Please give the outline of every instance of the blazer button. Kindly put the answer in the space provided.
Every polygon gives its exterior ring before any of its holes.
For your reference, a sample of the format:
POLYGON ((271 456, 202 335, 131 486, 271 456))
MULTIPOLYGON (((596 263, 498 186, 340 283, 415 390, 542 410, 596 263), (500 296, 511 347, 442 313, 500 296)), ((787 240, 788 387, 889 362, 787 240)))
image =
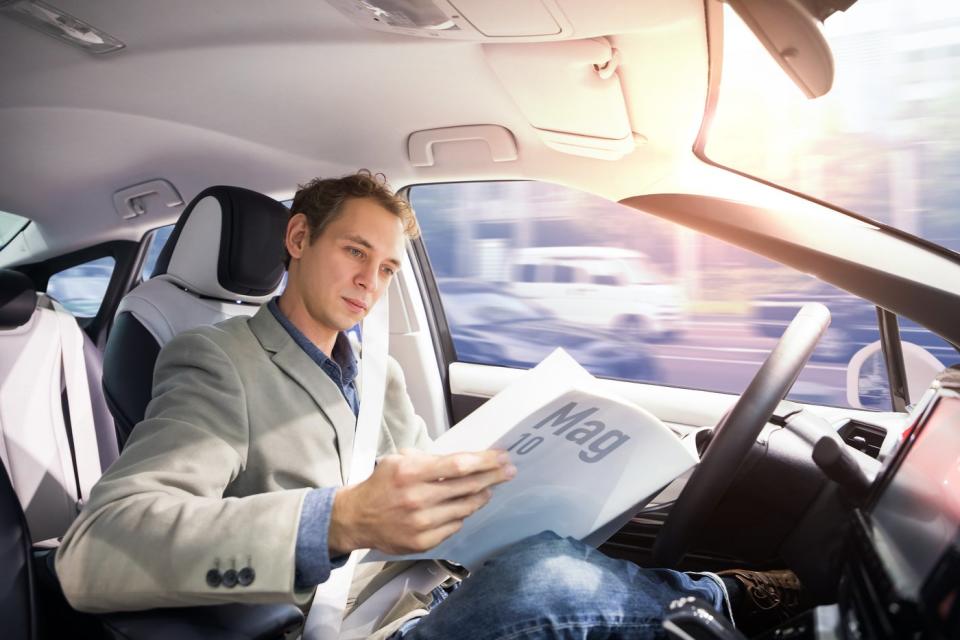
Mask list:
POLYGON ((250 585, 254 581, 255 577, 255 572, 252 568, 248 566, 241 569, 238 573, 237 579, 239 584, 245 587, 250 585))
POLYGON ((216 569, 210 569, 206 575, 206 583, 211 587, 216 588, 222 584, 222 576, 220 572, 216 569))
POLYGON ((236 586, 238 579, 237 573, 233 568, 223 572, 222 581, 222 585, 226 588, 232 588, 236 586))

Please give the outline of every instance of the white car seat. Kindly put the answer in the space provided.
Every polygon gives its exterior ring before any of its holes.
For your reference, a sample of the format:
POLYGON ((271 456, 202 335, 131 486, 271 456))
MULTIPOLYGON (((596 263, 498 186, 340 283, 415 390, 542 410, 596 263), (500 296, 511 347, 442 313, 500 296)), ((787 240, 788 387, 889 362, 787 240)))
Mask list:
POLYGON ((12 270, 0 270, 0 436, 0 458, 9 471, 11 483, 25 512, 35 544, 61 537, 77 514, 82 501, 100 473, 117 458, 117 448, 113 424, 106 409, 100 385, 100 355, 90 339, 83 333, 72 316, 49 298, 37 294, 29 277, 12 270))
POLYGON ((103 387, 110 410, 115 418, 118 442, 122 448, 134 426, 142 420, 151 397, 154 365, 160 350, 172 337, 187 329, 216 323, 236 315, 251 315, 276 292, 284 273, 283 239, 289 212, 282 204, 260 193, 236 187, 218 186, 204 190, 185 209, 160 255, 152 278, 132 290, 122 299, 106 345, 104 357, 103 387))

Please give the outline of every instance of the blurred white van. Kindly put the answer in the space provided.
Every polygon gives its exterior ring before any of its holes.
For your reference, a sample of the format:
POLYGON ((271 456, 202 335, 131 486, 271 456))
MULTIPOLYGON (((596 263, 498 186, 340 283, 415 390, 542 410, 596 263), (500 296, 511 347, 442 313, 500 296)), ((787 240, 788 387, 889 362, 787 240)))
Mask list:
POLYGON ((538 247, 514 250, 510 272, 512 292, 516 295, 536 302, 564 319, 583 325, 610 328, 640 339, 657 340, 683 332, 685 321, 685 299, 681 289, 664 278, 645 254, 633 250, 605 247, 538 247))

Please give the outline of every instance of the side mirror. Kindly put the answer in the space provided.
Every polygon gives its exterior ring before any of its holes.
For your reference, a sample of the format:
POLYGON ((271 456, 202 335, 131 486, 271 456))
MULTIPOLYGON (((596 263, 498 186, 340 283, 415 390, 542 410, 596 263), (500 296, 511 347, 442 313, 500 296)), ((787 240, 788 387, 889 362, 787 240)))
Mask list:
MULTIPOLYGON (((890 410, 890 393, 880 341, 875 341, 863 347, 853 355, 847 367, 846 393, 849 406, 860 409, 873 409, 890 410)), ((912 402, 919 400, 935 378, 945 367, 937 358, 918 345, 908 342, 901 342, 909 396, 912 402)))

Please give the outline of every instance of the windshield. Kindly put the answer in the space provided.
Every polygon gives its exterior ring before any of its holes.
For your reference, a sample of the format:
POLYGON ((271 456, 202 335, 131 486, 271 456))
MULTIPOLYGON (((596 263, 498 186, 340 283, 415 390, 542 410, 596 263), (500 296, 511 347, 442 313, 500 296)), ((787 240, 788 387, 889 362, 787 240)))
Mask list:
POLYGON ((823 29, 834 55, 836 73, 832 90, 826 96, 810 101, 791 83, 732 9, 725 7, 723 65, 719 99, 704 151, 715 162, 878 220, 956 251, 960 251, 960 228, 954 208, 960 201, 960 138, 957 134, 960 111, 960 3, 955 0, 896 1, 888 0, 860 0, 845 12, 837 12, 826 20, 823 29))

